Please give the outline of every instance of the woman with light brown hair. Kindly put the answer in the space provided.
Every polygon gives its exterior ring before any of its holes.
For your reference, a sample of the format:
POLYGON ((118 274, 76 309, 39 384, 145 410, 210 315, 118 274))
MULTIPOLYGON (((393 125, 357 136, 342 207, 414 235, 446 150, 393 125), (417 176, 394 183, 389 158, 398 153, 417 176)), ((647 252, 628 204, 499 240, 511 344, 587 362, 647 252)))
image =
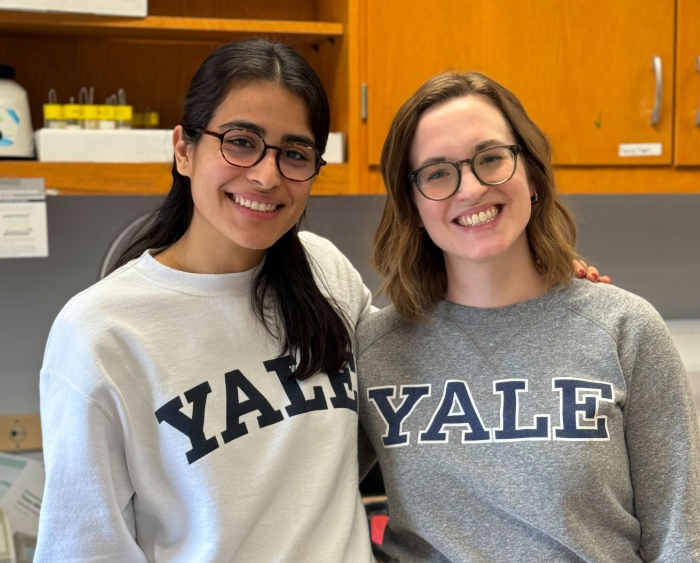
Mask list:
POLYGON ((429 79, 401 108, 395 118, 382 152, 381 171, 389 195, 375 242, 375 261, 393 305, 368 318, 357 332, 361 422, 384 474, 391 514, 384 541, 386 553, 402 562, 590 562, 603 563, 700 561, 700 433, 683 365, 660 316, 647 301, 612 286, 573 279, 570 264, 575 255, 575 224, 556 193, 548 141, 511 91, 478 73, 445 73, 429 79))

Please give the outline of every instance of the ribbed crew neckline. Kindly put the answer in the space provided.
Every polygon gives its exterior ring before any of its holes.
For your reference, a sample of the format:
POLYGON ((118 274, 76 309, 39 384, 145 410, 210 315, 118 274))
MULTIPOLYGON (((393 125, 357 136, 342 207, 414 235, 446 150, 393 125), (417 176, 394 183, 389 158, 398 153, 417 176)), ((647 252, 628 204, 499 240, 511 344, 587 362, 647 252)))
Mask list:
POLYGON ((160 251, 152 249, 144 252, 135 262, 133 266, 141 275, 158 284, 173 290, 188 293, 215 295, 216 294, 246 293, 250 291, 250 285, 259 265, 245 272, 221 274, 208 274, 188 273, 171 268, 160 263, 153 256, 160 251))
POLYGON ((501 307, 483 308, 462 305, 444 300, 437 302, 433 309, 433 314, 447 318, 458 322, 467 320, 496 318, 507 319, 512 322, 525 318, 531 319, 535 316, 545 312, 561 300, 572 291, 576 291, 577 284, 581 282, 590 283, 585 280, 574 280, 565 287, 555 286, 539 296, 517 303, 501 307))

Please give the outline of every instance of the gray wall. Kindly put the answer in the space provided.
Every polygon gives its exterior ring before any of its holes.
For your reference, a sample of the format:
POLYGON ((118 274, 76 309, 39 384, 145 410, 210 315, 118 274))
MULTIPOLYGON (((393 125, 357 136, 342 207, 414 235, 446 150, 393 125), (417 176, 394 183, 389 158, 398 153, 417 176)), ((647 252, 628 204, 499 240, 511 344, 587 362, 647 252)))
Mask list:
MULTIPOLYGON (((0 259, 0 415, 38 412, 38 375, 45 343, 52 320, 70 297, 96 281, 108 247, 120 231, 134 219, 156 207, 161 199, 156 197, 50 197, 48 201, 49 243, 50 257, 45 259, 0 259)), ((579 250, 620 286, 646 298, 667 318, 700 318, 700 195, 681 196, 570 196, 565 198, 579 223, 579 250)), ((311 198, 305 227, 333 240, 358 268, 368 286, 375 292, 381 281, 369 265, 372 236, 381 215, 384 198, 380 196, 311 198)))

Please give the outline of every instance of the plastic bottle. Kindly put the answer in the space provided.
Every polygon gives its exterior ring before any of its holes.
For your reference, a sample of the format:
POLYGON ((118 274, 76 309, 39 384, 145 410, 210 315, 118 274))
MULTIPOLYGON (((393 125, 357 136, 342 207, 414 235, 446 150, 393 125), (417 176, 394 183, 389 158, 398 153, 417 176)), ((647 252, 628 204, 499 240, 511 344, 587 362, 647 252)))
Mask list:
POLYGON ((15 75, 13 66, 0 65, 0 158, 34 158, 34 138, 27 92, 14 79, 15 75))

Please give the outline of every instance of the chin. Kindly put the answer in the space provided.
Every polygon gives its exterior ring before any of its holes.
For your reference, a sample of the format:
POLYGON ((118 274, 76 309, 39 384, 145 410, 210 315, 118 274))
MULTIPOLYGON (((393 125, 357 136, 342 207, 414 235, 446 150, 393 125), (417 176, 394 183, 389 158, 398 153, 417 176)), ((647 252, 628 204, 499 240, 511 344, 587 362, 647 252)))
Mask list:
POLYGON ((497 257, 502 254, 508 249, 508 245, 502 244, 488 244, 484 245, 475 245, 470 248, 462 248, 456 249, 455 255, 462 259, 476 262, 489 260, 497 257))
POLYGON ((238 246, 250 250, 268 250, 279 238, 256 237, 244 238, 239 237, 236 239, 230 239, 238 246))

